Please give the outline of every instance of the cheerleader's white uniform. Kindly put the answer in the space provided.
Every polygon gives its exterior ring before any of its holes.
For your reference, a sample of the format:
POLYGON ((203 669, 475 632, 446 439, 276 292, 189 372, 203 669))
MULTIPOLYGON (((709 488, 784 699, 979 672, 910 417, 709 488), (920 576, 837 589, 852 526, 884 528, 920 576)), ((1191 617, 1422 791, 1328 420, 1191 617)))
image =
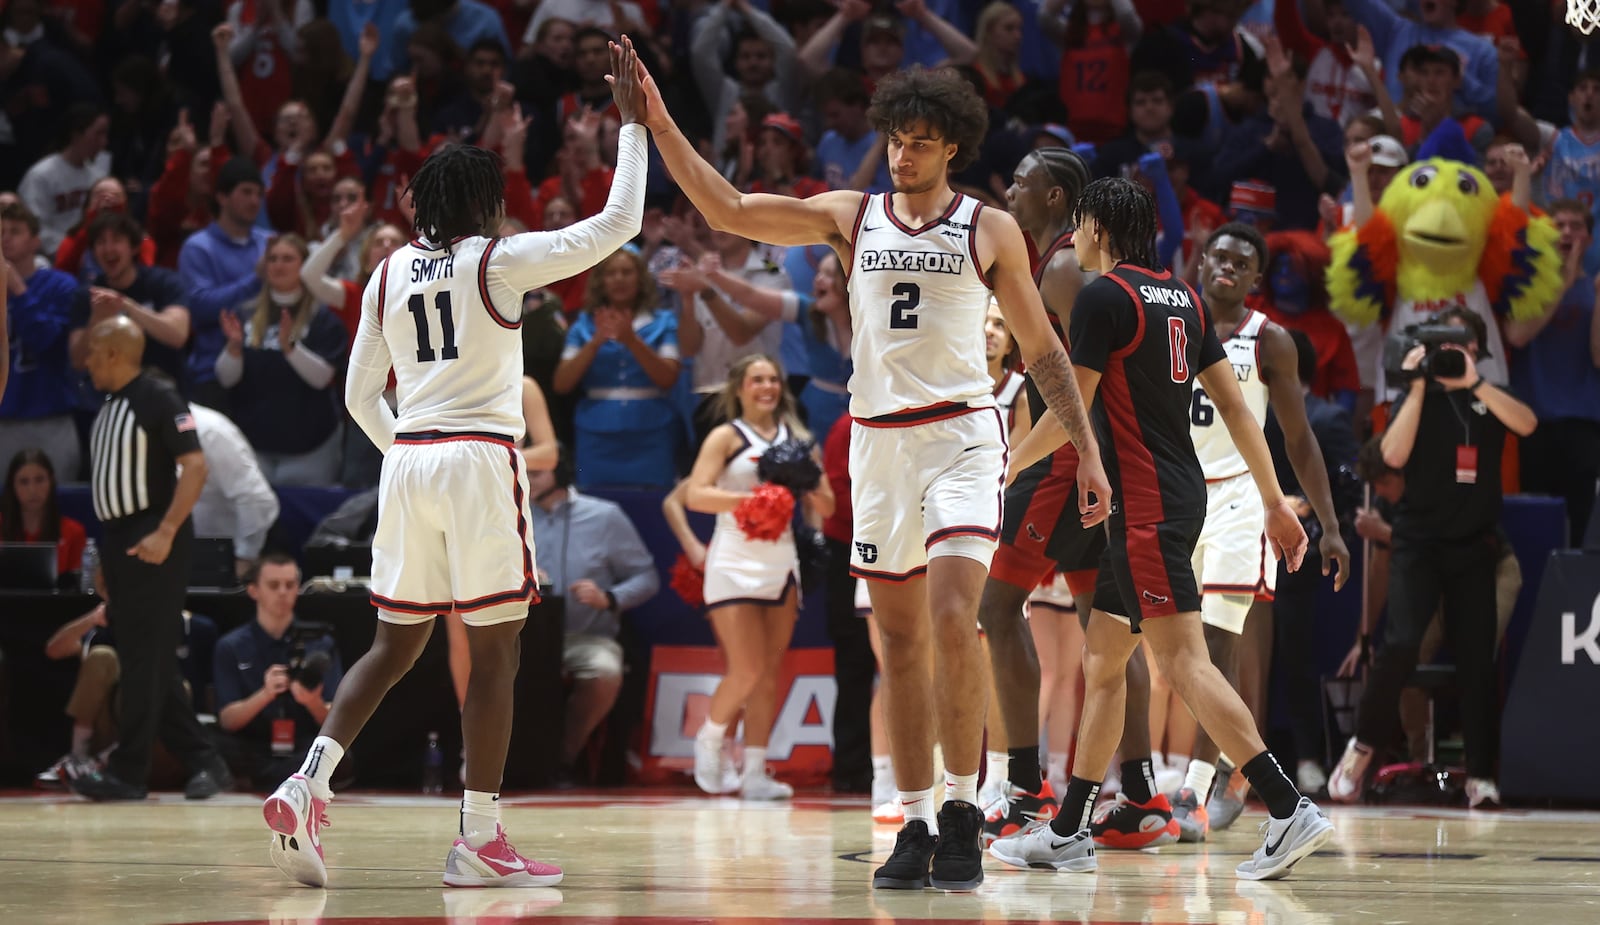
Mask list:
MULTIPOLYGON (((751 539, 744 534, 731 511, 718 514, 705 562, 704 598, 707 608, 732 604, 776 605, 781 602, 791 587, 798 584, 798 560, 792 527, 775 541, 751 539)), ((775 440, 767 441, 742 419, 729 422, 740 437, 741 447, 729 459, 714 485, 718 488, 734 492, 750 492, 759 484, 757 462, 770 446, 791 438, 786 426, 780 423, 775 440)))

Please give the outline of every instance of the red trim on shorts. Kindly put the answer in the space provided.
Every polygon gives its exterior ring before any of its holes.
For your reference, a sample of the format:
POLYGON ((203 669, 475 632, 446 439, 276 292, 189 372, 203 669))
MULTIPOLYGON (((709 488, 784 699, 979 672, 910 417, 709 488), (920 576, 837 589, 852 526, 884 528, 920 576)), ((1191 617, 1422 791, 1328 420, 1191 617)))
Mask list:
POLYGON ((478 270, 478 285, 480 298, 487 312, 500 327, 511 330, 518 330, 521 326, 520 316, 516 322, 508 321, 498 313, 494 306, 487 287, 486 273, 492 253, 499 242, 499 238, 492 238, 481 255, 478 270))
POLYGON ((855 423, 868 427, 880 428, 909 427, 946 420, 977 410, 965 403, 955 402, 940 402, 934 404, 867 418, 854 418, 855 423))
POLYGON ((515 450, 515 441, 502 435, 486 432, 458 432, 425 431, 396 433, 394 441, 397 444, 412 445, 469 441, 474 442, 486 442, 515 450))
POLYGON ((925 542, 925 549, 931 549, 935 544, 951 538, 963 536, 976 536, 992 540, 997 539, 999 534, 998 530, 972 525, 960 525, 951 527, 942 528, 929 535, 925 542))
POLYGON ((1126 553, 1135 593, 1140 597, 1137 601, 1123 603, 1136 607, 1140 619, 1168 616, 1179 612, 1174 596, 1160 541, 1159 524, 1127 525, 1126 532, 1126 553))
POLYGON ((1065 571, 1064 577, 1070 593, 1075 597, 1083 595, 1093 594, 1098 582, 1098 568, 1065 571))
POLYGON ((922 575, 928 570, 926 565, 919 566, 907 572, 897 573, 864 569, 858 566, 853 565, 849 568, 851 577, 869 580, 893 582, 903 582, 922 575))
POLYGON ((978 202, 972 214, 967 237, 968 253, 980 281, 986 288, 993 289, 993 285, 990 281, 980 261, 977 246, 977 236, 979 225, 979 217, 984 207, 982 203, 978 202))
POLYGON ((453 609, 460 613, 469 613, 499 605, 520 602, 526 600, 531 605, 541 601, 534 583, 531 579, 526 581, 521 589, 493 594, 467 601, 454 602, 453 609))
POLYGON ((451 601, 428 603, 419 603, 394 600, 372 593, 368 596, 372 605, 379 609, 402 613, 422 615, 440 615, 448 613, 455 607, 451 601))

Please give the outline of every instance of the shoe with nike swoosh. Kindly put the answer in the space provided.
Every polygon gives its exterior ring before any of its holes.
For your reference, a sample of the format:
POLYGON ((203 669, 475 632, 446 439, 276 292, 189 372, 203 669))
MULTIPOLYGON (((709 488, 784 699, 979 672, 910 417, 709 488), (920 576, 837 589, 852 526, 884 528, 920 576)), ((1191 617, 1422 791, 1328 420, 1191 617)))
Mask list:
POLYGON ((462 837, 454 842, 445 864, 444 885, 455 887, 550 887, 561 883, 564 874, 559 867, 523 857, 509 844, 503 827, 497 827, 496 837, 478 849, 472 849, 462 837))
POLYGON ((1261 847, 1257 849, 1251 858, 1238 865, 1235 872, 1239 878, 1247 880, 1272 880, 1284 878, 1297 862, 1315 851, 1332 837, 1333 824, 1309 798, 1301 797, 1293 815, 1286 819, 1269 818, 1262 826, 1265 836, 1261 847))
POLYGON ((998 860, 1016 867, 1074 872, 1095 872, 1098 866, 1094 840, 1087 826, 1070 836, 1063 837, 1055 832, 1046 820, 1037 820, 1018 833, 998 839, 990 846, 989 853, 998 860))

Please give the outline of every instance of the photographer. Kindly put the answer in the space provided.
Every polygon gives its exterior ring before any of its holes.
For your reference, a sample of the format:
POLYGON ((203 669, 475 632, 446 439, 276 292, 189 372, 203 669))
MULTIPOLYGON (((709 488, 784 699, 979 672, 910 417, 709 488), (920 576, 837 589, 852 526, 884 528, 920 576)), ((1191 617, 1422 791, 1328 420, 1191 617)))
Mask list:
POLYGON ((1389 561, 1389 612, 1384 641, 1370 670, 1357 715, 1356 733, 1328 784, 1331 797, 1345 802, 1359 799, 1376 747, 1389 745, 1397 728, 1399 693, 1415 669, 1426 626, 1442 599, 1445 633, 1457 663, 1470 806, 1479 807, 1500 802, 1494 782, 1498 712, 1497 680, 1494 673, 1496 629, 1495 576, 1500 547, 1496 534, 1501 505, 1501 458, 1507 429, 1524 437, 1538 425, 1531 409, 1479 375, 1475 362, 1485 349, 1486 330, 1479 316, 1457 308, 1440 314, 1438 323, 1462 329, 1455 339, 1435 336, 1437 331, 1410 332, 1419 342, 1406 351, 1397 371, 1408 383, 1408 392, 1398 405, 1381 443, 1384 463, 1404 474, 1405 487, 1394 514, 1389 561))
POLYGON ((300 585, 299 569, 293 558, 275 551, 263 556, 246 586, 248 594, 256 603, 256 619, 225 634, 217 644, 214 662, 218 723, 223 732, 219 743, 232 768, 260 787, 296 772, 325 717, 344 672, 334 640, 323 624, 298 624, 293 616, 300 585))

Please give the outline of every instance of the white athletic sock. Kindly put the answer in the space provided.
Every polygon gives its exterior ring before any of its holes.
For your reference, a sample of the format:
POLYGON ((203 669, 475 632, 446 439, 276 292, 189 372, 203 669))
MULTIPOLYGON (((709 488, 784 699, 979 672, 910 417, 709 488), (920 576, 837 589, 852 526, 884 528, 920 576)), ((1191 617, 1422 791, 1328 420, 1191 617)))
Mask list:
POLYGON ((951 773, 947 768, 945 775, 945 801, 956 800, 977 805, 978 774, 959 775, 951 773))
POLYGON ((1191 756, 1173 753, 1166 756, 1166 768, 1170 770, 1175 770, 1190 768, 1191 756))
POLYGON ((1199 801, 1203 804, 1209 798, 1209 792, 1215 777, 1217 769, 1215 765, 1196 759, 1191 759, 1188 766, 1187 772, 1183 786, 1193 791, 1199 801))
POLYGON ((460 834, 470 848, 478 849, 494 839, 498 833, 499 821, 499 794, 468 790, 464 790, 460 813, 460 834))
POLYGON ((300 772, 312 782, 313 793, 317 798, 325 800, 331 798, 331 777, 345 753, 344 747, 328 736, 319 735, 315 739, 302 765, 300 772))
POLYGON ((747 781, 764 776, 766 772, 767 747, 746 746, 744 750, 743 780, 747 781))
POLYGON ((936 805, 934 797, 934 787, 918 791, 899 791, 898 794, 904 814, 905 821, 921 820, 925 823, 930 834, 937 835, 936 805))
POLYGON ((994 787, 1000 787, 1007 783, 1009 772, 1009 754, 1005 752, 985 751, 985 774, 988 785, 994 787))
POLYGON ((1068 755, 1063 752, 1051 752, 1047 755, 1046 768, 1046 778, 1054 784, 1064 784, 1066 779, 1068 755))
POLYGON ((697 733, 697 739, 722 740, 725 736, 728 728, 727 724, 717 723, 707 718, 697 733))
POLYGON ((885 777, 892 777, 892 772, 893 768, 891 755, 873 755, 871 759, 874 778, 885 777))

